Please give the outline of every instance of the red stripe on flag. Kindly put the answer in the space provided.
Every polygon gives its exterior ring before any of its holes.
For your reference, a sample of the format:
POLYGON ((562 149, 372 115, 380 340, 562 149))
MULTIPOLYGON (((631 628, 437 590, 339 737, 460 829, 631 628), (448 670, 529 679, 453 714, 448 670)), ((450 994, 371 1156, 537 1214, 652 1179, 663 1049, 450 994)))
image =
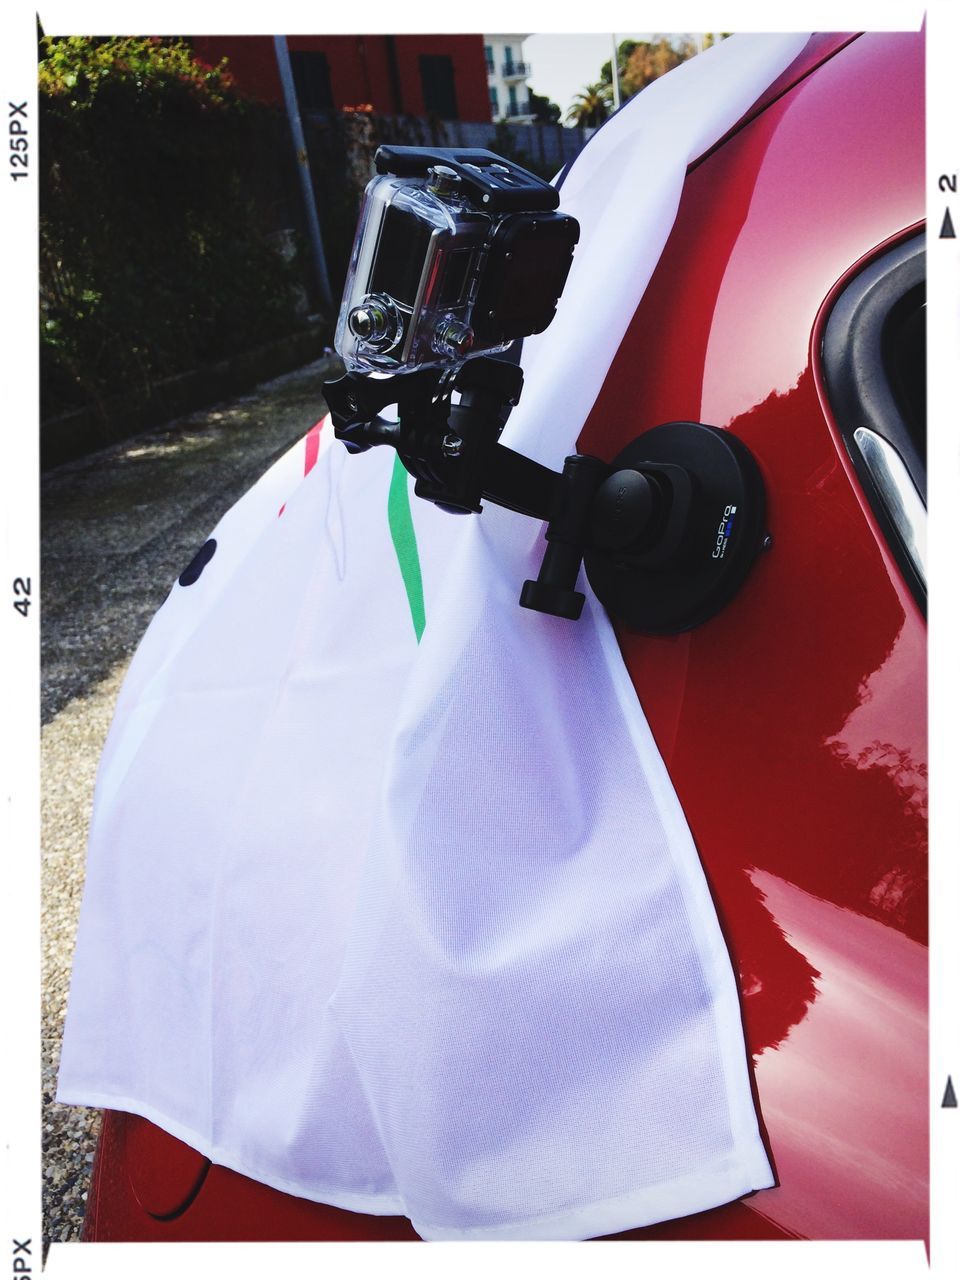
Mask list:
POLYGON ((316 463, 319 455, 320 431, 327 420, 326 416, 313 426, 305 438, 305 452, 304 475, 308 474, 316 463))

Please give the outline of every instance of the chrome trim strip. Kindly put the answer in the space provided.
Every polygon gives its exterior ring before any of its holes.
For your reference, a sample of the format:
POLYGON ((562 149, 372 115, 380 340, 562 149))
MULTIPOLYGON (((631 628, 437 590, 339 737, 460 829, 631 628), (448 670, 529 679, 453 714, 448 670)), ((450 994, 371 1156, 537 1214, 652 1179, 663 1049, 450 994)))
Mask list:
POLYGON ((926 564, 926 509, 918 492, 900 455, 887 440, 866 427, 858 427, 854 432, 854 439, 894 526, 924 587, 927 581, 926 564))

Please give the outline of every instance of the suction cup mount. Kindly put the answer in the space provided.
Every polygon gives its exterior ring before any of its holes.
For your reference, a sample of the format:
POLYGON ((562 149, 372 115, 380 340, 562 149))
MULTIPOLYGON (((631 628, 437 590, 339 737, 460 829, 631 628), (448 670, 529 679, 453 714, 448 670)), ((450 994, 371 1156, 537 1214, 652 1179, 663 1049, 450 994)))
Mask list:
POLYGON ((522 389, 522 374, 516 364, 478 356, 453 374, 425 370, 373 380, 354 373, 324 385, 337 436, 355 453, 378 444, 391 444, 416 480, 415 493, 454 513, 480 512, 482 498, 546 522, 546 547, 538 577, 522 585, 521 606, 573 620, 579 617, 586 597, 576 587, 582 562, 595 595, 611 615, 633 629, 653 635, 684 632, 710 619, 734 598, 769 539, 765 534, 765 490, 759 469, 747 446, 730 432, 694 422, 671 422, 655 427, 632 441, 610 464, 588 455, 570 455, 559 474, 498 443, 501 430, 522 389), (398 405, 399 420, 387 422, 377 415, 390 402, 398 405))
POLYGON ((718 613, 736 595, 766 542, 764 488, 759 469, 747 446, 731 433, 698 423, 678 422, 659 425, 633 441, 613 461, 611 474, 597 493, 589 543, 583 558, 592 588, 609 613, 633 629, 650 634, 670 634, 689 630, 718 613), (638 503, 628 497, 638 475, 660 490, 661 514, 635 520, 638 534, 630 539, 627 528, 638 503))

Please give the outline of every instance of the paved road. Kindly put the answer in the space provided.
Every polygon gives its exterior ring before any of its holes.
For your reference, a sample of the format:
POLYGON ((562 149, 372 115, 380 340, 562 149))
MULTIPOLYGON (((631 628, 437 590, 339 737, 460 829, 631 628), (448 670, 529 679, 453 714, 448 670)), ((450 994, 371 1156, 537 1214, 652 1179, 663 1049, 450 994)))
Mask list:
POLYGON ((42 843, 42 893, 44 1241, 78 1240, 99 1124, 98 1112, 59 1106, 53 1098, 83 878, 84 856, 95 772, 121 681, 140 637, 178 575, 220 517, 267 467, 323 414, 321 383, 332 362, 320 361, 257 388, 253 394, 209 409, 45 474, 41 481, 42 843))

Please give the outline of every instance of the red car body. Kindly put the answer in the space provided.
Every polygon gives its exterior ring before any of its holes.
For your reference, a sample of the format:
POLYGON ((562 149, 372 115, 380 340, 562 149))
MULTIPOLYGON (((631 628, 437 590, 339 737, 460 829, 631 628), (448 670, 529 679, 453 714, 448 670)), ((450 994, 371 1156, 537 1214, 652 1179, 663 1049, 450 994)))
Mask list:
MULTIPOLYGON (((623 656, 696 840, 739 979, 758 1110, 780 1185, 724 1208, 627 1234, 627 1238, 924 1238, 927 1234, 928 1126, 925 763, 925 622, 852 465, 825 390, 819 351, 831 303, 865 263, 923 226, 924 209, 923 35, 819 36, 740 124, 689 171, 676 225, 581 437, 580 449, 610 459, 637 434, 661 422, 691 419, 730 429, 750 446, 765 478, 772 543, 735 601, 707 624, 680 636, 655 638, 619 631, 623 656)), ((217 1166, 139 1117, 107 1112, 89 1194, 86 1237, 99 1240, 416 1239, 407 1219, 368 1217, 291 1197, 217 1166)))

